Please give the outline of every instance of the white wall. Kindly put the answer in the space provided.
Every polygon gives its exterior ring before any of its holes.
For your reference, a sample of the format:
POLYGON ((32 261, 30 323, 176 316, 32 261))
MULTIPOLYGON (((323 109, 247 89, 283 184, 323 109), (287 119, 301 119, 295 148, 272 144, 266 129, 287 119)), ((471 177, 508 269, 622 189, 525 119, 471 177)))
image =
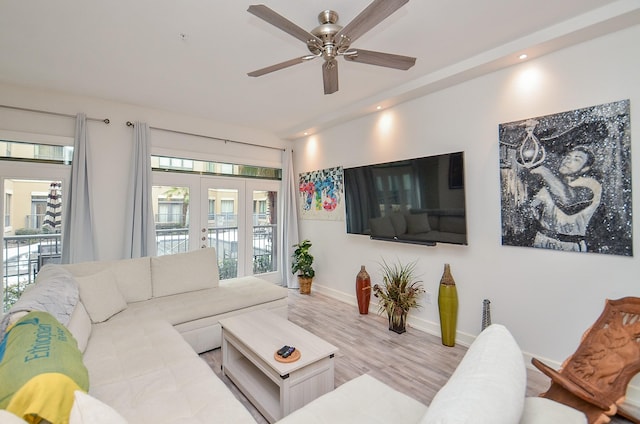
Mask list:
MULTIPOLYGON (((93 166, 92 198, 95 222, 96 247, 98 259, 116 259, 122 256, 124 237, 123 232, 125 203, 127 198, 132 140, 132 129, 125 125, 126 121, 141 121, 155 127, 177 130, 281 148, 290 144, 268 133, 173 113, 102 100, 15 86, 0 84, 1 104, 68 114, 84 113, 89 117, 110 119, 110 124, 89 121, 88 126, 88 135, 93 166)), ((225 159, 238 163, 271 166, 280 166, 281 151, 226 144, 215 140, 174 134, 161 131, 152 130, 150 136, 153 154, 176 154, 183 157, 190 152, 195 152, 191 157, 225 159)), ((74 119, 0 108, 0 130, 5 131, 73 137, 75 129, 74 119)), ((0 162, 0 175, 4 175, 2 166, 0 162)))
POLYGON ((639 218, 634 224, 636 257, 559 252, 530 248, 501 246, 501 237, 498 124, 561 112, 630 98, 633 147, 633 183, 637 205, 640 183, 640 93, 640 25, 479 78, 324 131, 300 141, 294 148, 296 173, 338 166, 346 167, 461 150, 465 150, 468 246, 444 245, 426 247, 369 240, 366 236, 347 235, 344 222, 301 220, 301 238, 309 238, 313 243, 312 252, 316 258, 315 289, 355 303, 355 278, 362 264, 368 269, 374 283, 378 281, 380 259, 408 261, 418 259, 417 271, 435 302, 411 314, 414 325, 439 334, 437 292, 444 263, 450 263, 459 294, 458 341, 468 342, 481 330, 482 299, 490 299, 493 322, 502 323, 508 326, 525 352, 557 365, 575 351, 582 334, 598 317, 606 299, 640 295, 639 218))

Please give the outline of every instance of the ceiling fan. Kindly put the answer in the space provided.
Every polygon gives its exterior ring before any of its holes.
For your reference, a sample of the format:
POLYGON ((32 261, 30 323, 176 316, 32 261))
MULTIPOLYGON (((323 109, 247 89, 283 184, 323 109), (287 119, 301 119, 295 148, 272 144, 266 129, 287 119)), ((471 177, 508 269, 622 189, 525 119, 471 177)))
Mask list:
POLYGON ((311 54, 296 58, 248 73, 249 76, 256 77, 282 69, 320 57, 324 57, 323 72, 324 94, 331 94, 338 91, 338 66, 337 57, 341 56, 350 61, 404 70, 411 68, 415 63, 417 58, 367 50, 351 48, 351 43, 385 19, 410 0, 374 0, 363 11, 344 27, 337 24, 338 14, 331 10, 326 10, 317 15, 320 25, 309 32, 303 29, 264 5, 252 5, 248 8, 249 12, 300 40, 306 44, 311 54))

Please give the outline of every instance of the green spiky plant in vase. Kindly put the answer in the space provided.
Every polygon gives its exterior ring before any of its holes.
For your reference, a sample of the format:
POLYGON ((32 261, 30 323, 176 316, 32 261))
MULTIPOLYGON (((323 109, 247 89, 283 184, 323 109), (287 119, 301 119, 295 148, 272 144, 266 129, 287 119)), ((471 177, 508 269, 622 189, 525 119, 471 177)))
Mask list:
POLYGON ((310 254, 309 250, 313 243, 306 239, 299 243, 292 246, 295 248, 292 258, 291 271, 294 275, 297 271, 300 290, 300 294, 310 294, 311 286, 312 281, 315 275, 315 271, 312 265, 313 265, 314 257, 310 254))
POLYGON ((385 260, 380 264, 383 283, 373 285, 374 296, 378 299, 379 309, 379 313, 386 312, 389 322, 389 330, 393 331, 399 334, 406 332, 406 322, 408 313, 411 309, 420 307, 418 300, 424 289, 420 281, 416 280, 415 273, 416 260, 406 265, 398 262, 389 265, 385 260))

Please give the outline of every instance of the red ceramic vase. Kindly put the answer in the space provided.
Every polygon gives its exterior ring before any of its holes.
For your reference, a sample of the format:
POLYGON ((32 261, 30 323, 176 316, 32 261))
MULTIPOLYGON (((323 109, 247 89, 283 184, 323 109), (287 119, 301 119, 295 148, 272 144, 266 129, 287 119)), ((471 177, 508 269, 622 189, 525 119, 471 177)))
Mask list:
POLYGON ((356 295, 360 314, 368 314, 371 292, 371 284, 370 277, 363 264, 356 278, 356 295))

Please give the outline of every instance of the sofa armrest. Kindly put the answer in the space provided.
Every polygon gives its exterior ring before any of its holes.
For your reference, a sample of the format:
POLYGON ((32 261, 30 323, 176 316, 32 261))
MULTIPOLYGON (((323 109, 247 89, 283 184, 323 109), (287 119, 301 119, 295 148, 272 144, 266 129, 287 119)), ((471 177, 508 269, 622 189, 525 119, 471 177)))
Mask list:
POLYGON ((426 406, 414 399, 394 389, 371 376, 364 374, 345 383, 334 390, 318 398, 279 421, 278 424, 292 424, 296 423, 305 424, 359 424, 418 423, 427 410, 426 406))
POLYGON ((574 424, 587 424, 587 418, 582 412, 560 403, 546 398, 538 397, 526 397, 524 408, 519 424, 546 424, 551 423, 574 424))

